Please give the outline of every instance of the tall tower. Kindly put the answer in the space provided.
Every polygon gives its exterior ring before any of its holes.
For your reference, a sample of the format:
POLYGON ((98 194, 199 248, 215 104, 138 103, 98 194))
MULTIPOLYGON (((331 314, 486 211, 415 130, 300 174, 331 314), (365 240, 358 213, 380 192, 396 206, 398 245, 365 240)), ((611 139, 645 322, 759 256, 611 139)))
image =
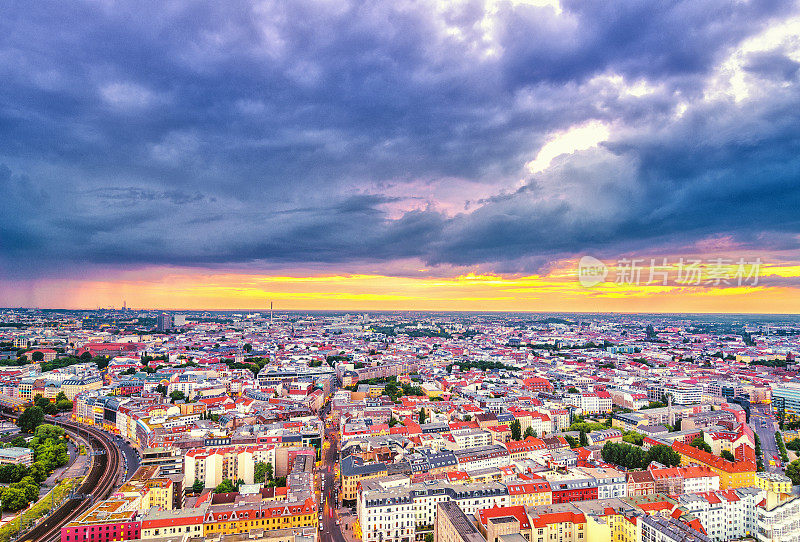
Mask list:
POLYGON ((270 327, 272 327, 273 323, 273 303, 271 300, 270 305, 270 327))

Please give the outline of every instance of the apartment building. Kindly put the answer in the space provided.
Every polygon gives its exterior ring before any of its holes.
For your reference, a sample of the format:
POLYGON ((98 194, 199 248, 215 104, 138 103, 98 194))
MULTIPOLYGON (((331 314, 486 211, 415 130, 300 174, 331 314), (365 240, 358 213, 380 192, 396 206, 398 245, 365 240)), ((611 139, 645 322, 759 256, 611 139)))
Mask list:
POLYGON ((577 470, 591 477, 595 480, 597 485, 598 499, 619 498, 623 498, 627 496, 627 484, 625 474, 622 472, 612 468, 599 468, 579 467, 577 470))
POLYGON ((754 451, 747 446, 740 448, 745 455, 746 459, 730 462, 712 454, 683 443, 676 441, 672 444, 673 449, 681 455, 681 465, 690 465, 694 464, 707 467, 720 476, 720 489, 729 489, 755 486, 756 465, 754 451))
POLYGON ((759 542, 781 542, 792 541, 800 539, 800 505, 800 499, 796 496, 781 502, 767 503, 767 507, 760 507, 757 511, 757 523, 756 537, 759 542))
POLYGON ((755 534, 759 503, 764 500, 764 491, 756 488, 740 488, 735 489, 679 495, 678 500, 681 506, 699 519, 708 537, 719 542, 742 538, 755 534))
POLYGON ((361 527, 363 542, 412 542, 415 536, 416 526, 416 515, 413 496, 408 487, 396 487, 384 489, 363 489, 358 500, 357 512, 361 527))
POLYGON ((434 531, 434 542, 486 542, 478 529, 456 503, 449 501, 446 501, 436 504, 434 531))
POLYGON ((552 492, 548 482, 543 479, 536 479, 532 480, 519 480, 507 482, 508 498, 508 504, 511 506, 519 505, 528 506, 534 506, 547 505, 552 503, 552 492))
POLYGON ((238 445, 236 446, 227 446, 200 448, 194 448, 187 451, 184 457, 184 487, 191 487, 197 479, 202 481, 206 487, 217 487, 225 478, 234 481, 241 479, 246 483, 253 483, 255 464, 259 462, 270 463, 276 466, 275 447, 271 445, 238 445))
POLYGON ((355 501, 358 495, 358 486, 362 481, 386 476, 388 474, 387 465, 382 462, 365 463, 362 459, 351 455, 343 458, 340 463, 340 473, 342 492, 341 490, 342 499, 346 501, 355 501))

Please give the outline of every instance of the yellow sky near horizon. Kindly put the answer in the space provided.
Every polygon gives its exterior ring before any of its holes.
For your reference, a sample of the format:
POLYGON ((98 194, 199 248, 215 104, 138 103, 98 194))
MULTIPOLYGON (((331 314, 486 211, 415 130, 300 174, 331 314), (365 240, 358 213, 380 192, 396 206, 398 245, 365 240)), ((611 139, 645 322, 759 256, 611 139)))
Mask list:
POLYGON ((716 285, 709 266, 704 267, 706 274, 700 283, 677 283, 673 264, 666 286, 657 281, 647 284, 649 266, 642 269, 640 284, 630 283, 630 274, 613 265, 605 281, 587 289, 577 281, 577 261, 564 261, 542 275, 463 274, 450 276, 392 276, 366 273, 358 274, 271 275, 255 273, 163 268, 153 268, 141 273, 129 272, 100 279, 44 279, 13 287, 0 281, 0 305, 72 308, 120 307, 124 300, 130 308, 167 309, 264 309, 273 301, 277 310, 417 310, 597 312, 687 312, 796 313, 800 304, 800 290, 792 285, 774 281, 800 277, 800 265, 763 264, 758 283, 744 281, 740 287, 735 280, 733 267, 725 271, 729 284, 716 285))

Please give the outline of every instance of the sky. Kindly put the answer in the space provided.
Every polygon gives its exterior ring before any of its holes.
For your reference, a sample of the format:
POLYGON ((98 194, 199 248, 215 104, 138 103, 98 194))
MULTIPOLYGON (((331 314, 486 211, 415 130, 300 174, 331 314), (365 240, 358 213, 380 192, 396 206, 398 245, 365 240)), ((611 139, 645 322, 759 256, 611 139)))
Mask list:
POLYGON ((0 305, 69 308, 108 307, 258 309, 270 304, 286 309, 358 309, 797 313, 800 297, 800 3, 770 0, 611 1, 509 0, 417 2, 391 1, 168 2, 93 0, 24 2, 0 2, 0 305))

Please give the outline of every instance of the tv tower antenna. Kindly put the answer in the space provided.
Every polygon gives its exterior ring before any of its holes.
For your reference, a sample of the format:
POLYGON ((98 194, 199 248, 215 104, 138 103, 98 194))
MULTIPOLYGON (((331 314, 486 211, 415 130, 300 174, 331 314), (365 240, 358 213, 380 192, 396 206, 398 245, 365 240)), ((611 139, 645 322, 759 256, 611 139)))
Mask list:
POLYGON ((270 327, 272 327, 273 323, 273 303, 271 300, 270 305, 270 327))

